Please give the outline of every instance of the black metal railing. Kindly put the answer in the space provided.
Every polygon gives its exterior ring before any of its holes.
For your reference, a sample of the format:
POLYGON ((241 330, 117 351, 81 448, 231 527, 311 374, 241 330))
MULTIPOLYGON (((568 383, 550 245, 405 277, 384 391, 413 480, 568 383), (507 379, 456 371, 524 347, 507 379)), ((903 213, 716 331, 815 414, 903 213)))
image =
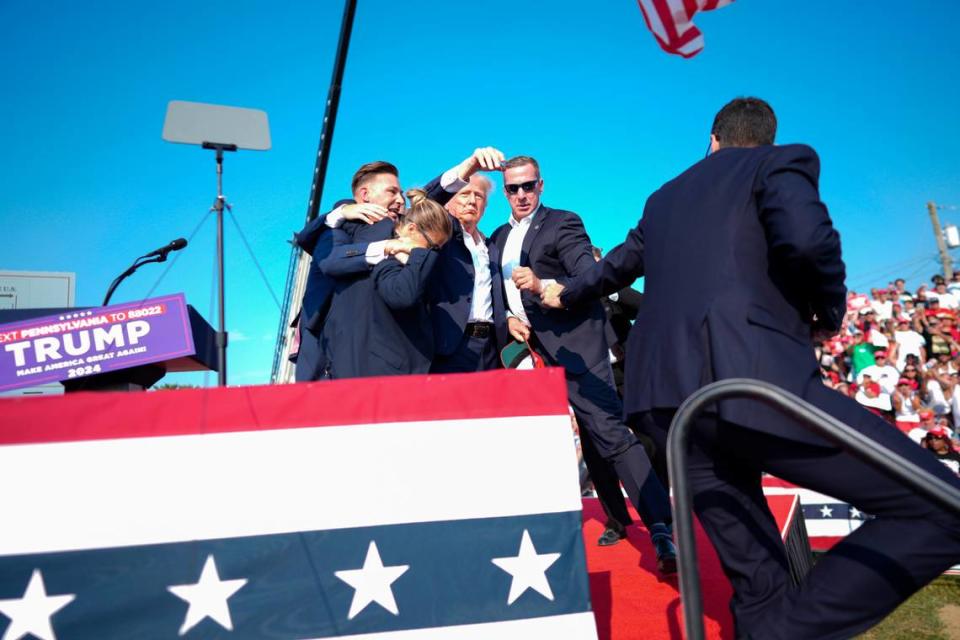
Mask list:
POLYGON ((818 408, 769 383, 748 379, 728 379, 708 385, 692 394, 677 410, 670 427, 667 445, 668 469, 674 497, 674 528, 678 549, 678 571, 687 640, 700 640, 704 638, 702 598, 698 573, 691 490, 686 473, 688 442, 693 419, 707 407, 719 401, 736 397, 758 400, 782 412, 846 451, 888 474, 909 487, 955 512, 960 514, 960 490, 925 471, 818 408))

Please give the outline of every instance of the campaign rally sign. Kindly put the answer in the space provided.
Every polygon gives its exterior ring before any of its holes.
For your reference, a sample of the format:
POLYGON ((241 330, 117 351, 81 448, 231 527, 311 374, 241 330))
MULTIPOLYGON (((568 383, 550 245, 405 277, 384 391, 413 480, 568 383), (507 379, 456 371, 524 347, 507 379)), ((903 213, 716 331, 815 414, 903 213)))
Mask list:
POLYGON ((135 302, 69 312, 0 325, 0 391, 92 375, 195 354, 186 303, 182 293, 135 302))
POLYGON ((0 486, 5 487, 0 557, 0 635, 57 639, 201 638, 294 639, 338 637, 381 639, 596 638, 582 538, 579 479, 562 369, 378 378, 291 385, 0 399, 0 486))

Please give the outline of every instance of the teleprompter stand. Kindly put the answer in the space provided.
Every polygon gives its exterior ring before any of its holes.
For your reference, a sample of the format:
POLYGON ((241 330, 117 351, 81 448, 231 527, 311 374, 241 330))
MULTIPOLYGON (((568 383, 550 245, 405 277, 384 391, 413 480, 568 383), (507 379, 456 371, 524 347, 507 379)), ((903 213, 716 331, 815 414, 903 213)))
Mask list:
POLYGON ((225 293, 224 240, 223 225, 224 209, 231 210, 223 194, 222 184, 224 152, 234 152, 240 149, 259 150, 268 150, 271 146, 266 112, 258 110, 172 100, 168 105, 162 139, 172 142, 197 145, 216 151, 217 195, 211 210, 217 213, 217 250, 219 325, 216 336, 218 381, 219 386, 227 386, 226 352, 228 337, 225 327, 225 293))

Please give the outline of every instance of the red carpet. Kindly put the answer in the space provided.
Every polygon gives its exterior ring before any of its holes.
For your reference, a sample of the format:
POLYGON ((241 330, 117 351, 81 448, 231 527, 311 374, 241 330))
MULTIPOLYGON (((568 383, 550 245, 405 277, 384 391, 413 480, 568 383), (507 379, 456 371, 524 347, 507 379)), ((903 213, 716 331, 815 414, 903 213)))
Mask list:
MULTIPOLYGON (((597 547, 596 541, 603 531, 605 516, 597 500, 587 497, 583 500, 584 534, 592 600, 600 640, 625 640, 637 638, 683 640, 682 606, 676 577, 661 578, 656 569, 656 556, 648 535, 631 506, 630 511, 635 523, 627 529, 628 539, 609 547, 597 547)), ((697 550, 705 616, 704 625, 706 638, 734 638, 733 624, 728 605, 732 592, 712 546, 698 523, 697 528, 697 550)), ((794 496, 767 496, 770 507, 784 535, 797 513, 799 502, 794 496)))
MULTIPOLYGON (((631 507, 631 515, 636 523, 628 528, 628 538, 611 547, 597 547, 596 541, 603 531, 605 517, 597 499, 587 498, 583 500, 584 532, 592 600, 600 640, 623 640, 641 638, 652 640, 669 639, 681 640, 683 636, 682 610, 676 576, 662 579, 656 569, 656 556, 646 530, 631 507)), ((733 638, 732 620, 727 605, 732 591, 722 571, 715 553, 702 530, 698 530, 698 554, 705 612, 705 630, 707 638, 733 638)))

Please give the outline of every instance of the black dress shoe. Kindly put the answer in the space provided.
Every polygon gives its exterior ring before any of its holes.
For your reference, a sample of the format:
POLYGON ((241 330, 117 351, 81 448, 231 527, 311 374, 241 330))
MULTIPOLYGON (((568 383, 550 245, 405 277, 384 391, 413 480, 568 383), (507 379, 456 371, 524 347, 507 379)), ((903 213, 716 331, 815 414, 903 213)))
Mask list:
POLYGON ((653 542, 657 556, 657 567, 660 573, 664 575, 670 575, 677 573, 677 552, 674 544, 670 537, 664 536, 654 536, 653 542))
POLYGON ((609 546, 617 544, 621 540, 627 537, 625 530, 619 530, 607 527, 597 541, 597 546, 609 546))

